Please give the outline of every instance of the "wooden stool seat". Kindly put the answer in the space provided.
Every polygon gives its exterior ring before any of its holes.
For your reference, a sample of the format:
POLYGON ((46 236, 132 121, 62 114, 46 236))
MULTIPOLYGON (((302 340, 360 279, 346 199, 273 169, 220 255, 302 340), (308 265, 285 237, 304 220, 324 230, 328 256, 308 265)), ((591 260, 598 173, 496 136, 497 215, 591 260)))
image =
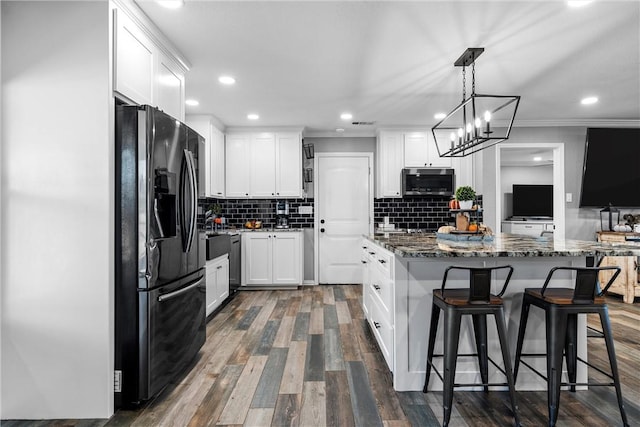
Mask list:
MULTIPOLYGON (((573 300, 574 296, 574 288, 549 288, 544 291, 544 296, 542 293, 542 288, 526 288, 525 293, 532 296, 546 301, 552 304, 565 305, 580 304, 580 302, 576 302, 573 300)), ((594 304, 598 305, 602 305, 606 303, 605 296, 596 296, 593 300, 585 303, 592 305, 594 304)))
POLYGON ((488 297, 491 299, 487 302, 476 303, 469 300, 470 291, 467 287, 463 289, 446 289, 443 291, 439 289, 433 291, 433 296, 442 300, 446 303, 455 306, 475 306, 480 304, 499 305, 503 304, 503 299, 492 294, 488 297))

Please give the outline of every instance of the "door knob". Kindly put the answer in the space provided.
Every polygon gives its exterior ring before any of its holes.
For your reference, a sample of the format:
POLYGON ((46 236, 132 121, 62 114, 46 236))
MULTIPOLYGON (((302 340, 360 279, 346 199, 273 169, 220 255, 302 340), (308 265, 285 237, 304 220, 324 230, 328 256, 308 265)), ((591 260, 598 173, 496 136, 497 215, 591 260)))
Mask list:
POLYGON ((321 224, 324 224, 325 222, 324 218, 323 220, 322 218, 320 221, 321 224))
POLYGON ((321 227, 320 232, 324 233, 326 231, 324 230, 326 229, 322 228, 321 227))

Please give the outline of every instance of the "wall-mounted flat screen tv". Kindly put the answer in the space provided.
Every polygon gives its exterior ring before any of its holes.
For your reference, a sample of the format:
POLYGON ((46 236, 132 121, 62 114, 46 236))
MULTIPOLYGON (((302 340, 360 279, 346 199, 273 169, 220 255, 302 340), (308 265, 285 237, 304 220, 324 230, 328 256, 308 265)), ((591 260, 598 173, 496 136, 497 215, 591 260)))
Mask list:
POLYGON ((513 184, 512 189, 513 197, 512 201, 513 205, 513 217, 519 217, 549 219, 553 218, 553 185, 535 185, 513 184))
POLYGON ((588 128, 587 132, 580 202, 580 207, 605 207, 610 204, 616 207, 640 207, 640 128, 588 128))

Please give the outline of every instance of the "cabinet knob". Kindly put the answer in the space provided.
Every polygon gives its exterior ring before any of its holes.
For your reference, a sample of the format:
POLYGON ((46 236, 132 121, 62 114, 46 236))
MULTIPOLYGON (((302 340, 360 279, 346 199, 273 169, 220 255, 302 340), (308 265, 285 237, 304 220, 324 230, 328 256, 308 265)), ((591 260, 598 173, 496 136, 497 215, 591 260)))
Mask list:
POLYGON ((373 284, 373 288, 377 291, 379 291, 381 289, 379 285, 373 284))
POLYGON ((324 233, 325 231, 324 227, 323 229, 322 227, 320 230, 321 233, 324 233))
POLYGON ((382 259, 377 260, 382 264, 384 264, 386 261, 382 259))
POLYGON ((374 321, 373 323, 375 328, 378 329, 381 327, 380 323, 374 321))
POLYGON ((370 255, 375 255, 375 252, 369 252, 370 255))
POLYGON ((321 224, 324 224, 325 222, 324 218, 323 220, 322 218, 320 221, 321 224))
POLYGON ((362 265, 363 264, 366 264, 367 262, 365 260, 361 260, 362 265))

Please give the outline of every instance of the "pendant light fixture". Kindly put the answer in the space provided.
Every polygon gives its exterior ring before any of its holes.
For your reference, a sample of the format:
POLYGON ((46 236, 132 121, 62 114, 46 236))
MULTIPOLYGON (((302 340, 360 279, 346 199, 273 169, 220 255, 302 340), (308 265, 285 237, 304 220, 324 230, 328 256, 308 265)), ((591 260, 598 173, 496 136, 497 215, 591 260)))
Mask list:
POLYGON ((464 157, 499 143, 508 139, 521 96, 475 94, 475 61, 485 48, 469 48, 455 61, 454 66, 462 68, 462 102, 433 127, 432 131, 438 152, 440 157, 464 157), (472 69, 472 82, 470 97, 466 98, 466 69, 469 65, 472 69))

